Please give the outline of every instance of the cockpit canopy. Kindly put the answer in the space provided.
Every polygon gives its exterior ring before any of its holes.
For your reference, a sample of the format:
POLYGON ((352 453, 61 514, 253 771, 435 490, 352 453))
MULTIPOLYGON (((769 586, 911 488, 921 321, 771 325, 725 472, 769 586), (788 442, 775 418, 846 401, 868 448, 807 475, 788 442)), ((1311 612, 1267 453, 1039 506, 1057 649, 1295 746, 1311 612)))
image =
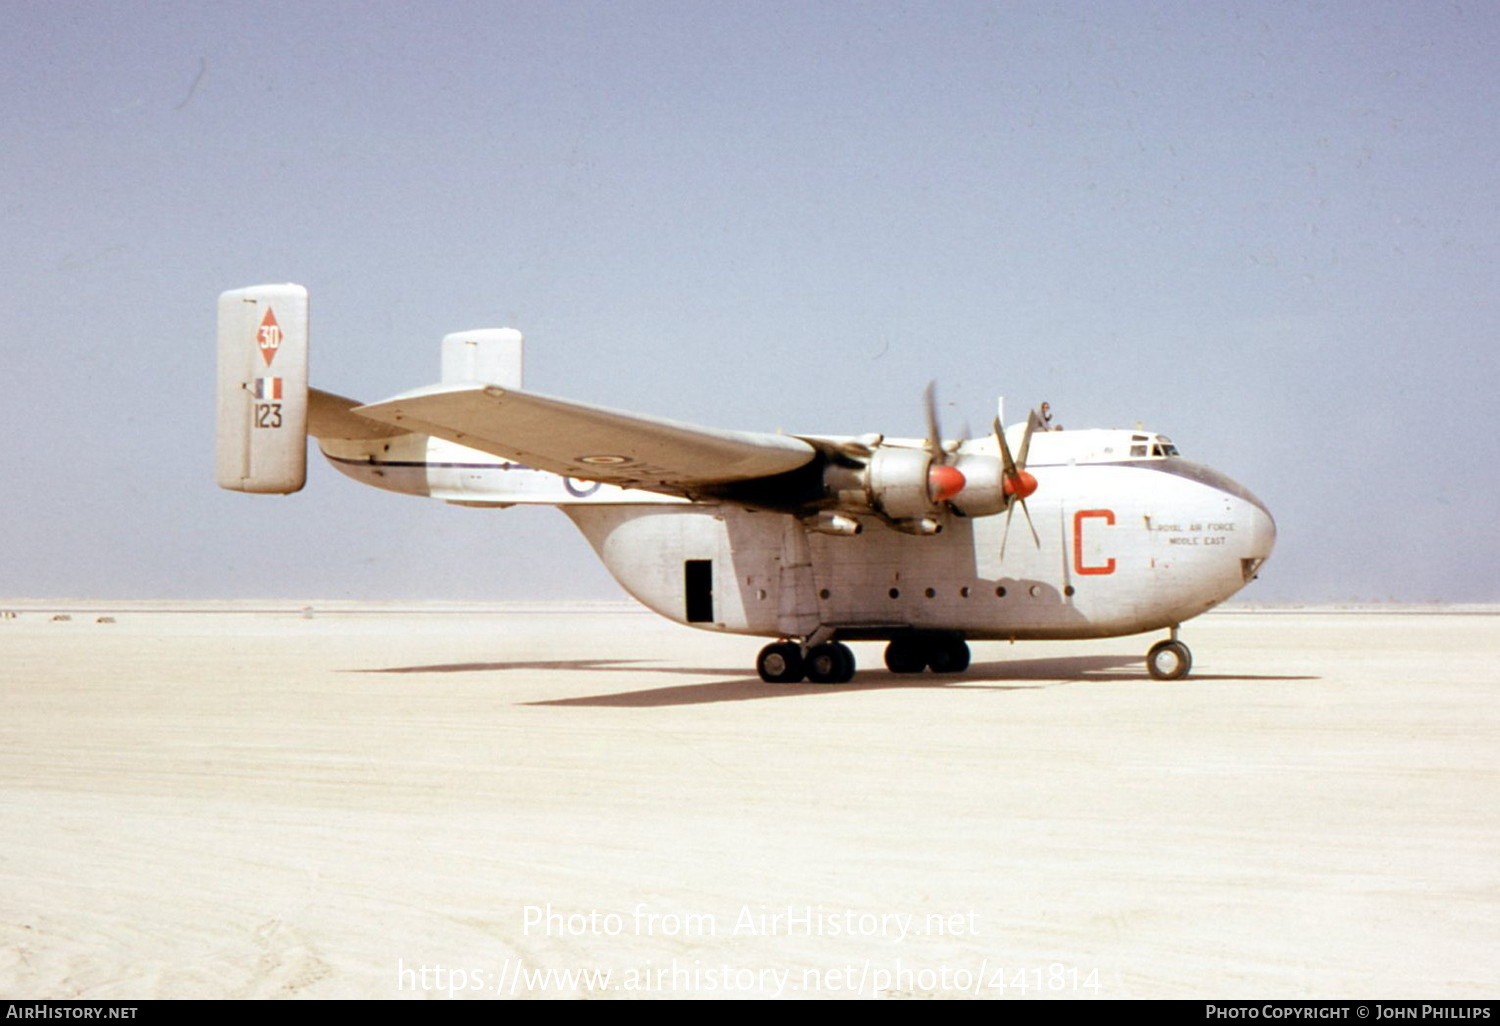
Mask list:
POLYGON ((1152 435, 1137 433, 1132 435, 1130 452, 1131 458, 1164 457, 1175 457, 1180 455, 1178 449, 1170 439, 1162 435, 1152 435))
MULTIPOLYGON (((1164 435, 1143 430, 1107 429, 1056 430, 1039 430, 1032 436, 1028 462, 1037 466, 1076 464, 1117 463, 1131 461, 1181 458, 1180 450, 1172 440, 1164 435)), ((966 442, 963 451, 996 455, 998 447, 992 438, 980 438, 966 442)), ((1018 453, 1024 440, 1025 424, 1016 424, 1006 429, 1011 452, 1018 453)), ((919 447, 921 442, 912 442, 913 447, 919 447)))

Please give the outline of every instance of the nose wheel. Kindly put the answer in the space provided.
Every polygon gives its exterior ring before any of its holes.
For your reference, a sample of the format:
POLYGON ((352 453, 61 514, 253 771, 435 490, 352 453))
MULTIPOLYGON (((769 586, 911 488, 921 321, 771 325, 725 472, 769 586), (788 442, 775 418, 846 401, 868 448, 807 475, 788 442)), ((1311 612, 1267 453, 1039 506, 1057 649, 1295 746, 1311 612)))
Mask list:
POLYGON ((1192 666, 1192 656, 1189 648, 1183 643, 1176 639, 1174 630, 1174 637, 1168 640, 1160 641, 1149 650, 1146 659, 1147 670, 1155 680, 1179 680, 1188 676, 1192 666))

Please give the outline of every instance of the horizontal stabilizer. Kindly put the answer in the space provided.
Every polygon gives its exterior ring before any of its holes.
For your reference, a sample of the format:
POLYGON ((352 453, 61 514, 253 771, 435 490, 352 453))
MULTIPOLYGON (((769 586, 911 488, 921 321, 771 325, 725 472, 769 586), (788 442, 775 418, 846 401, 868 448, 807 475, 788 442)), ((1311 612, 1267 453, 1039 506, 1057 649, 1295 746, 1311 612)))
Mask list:
POLYGON ((782 435, 710 429, 491 385, 455 384, 430 387, 353 409, 352 414, 386 423, 402 430, 425 433, 536 468, 569 477, 673 493, 686 493, 707 486, 785 473, 809 463, 817 452, 808 442, 782 435))
POLYGON ((358 401, 313 388, 309 389, 307 423, 308 434, 320 439, 365 440, 391 438, 407 433, 405 429, 351 412, 362 404, 358 401))

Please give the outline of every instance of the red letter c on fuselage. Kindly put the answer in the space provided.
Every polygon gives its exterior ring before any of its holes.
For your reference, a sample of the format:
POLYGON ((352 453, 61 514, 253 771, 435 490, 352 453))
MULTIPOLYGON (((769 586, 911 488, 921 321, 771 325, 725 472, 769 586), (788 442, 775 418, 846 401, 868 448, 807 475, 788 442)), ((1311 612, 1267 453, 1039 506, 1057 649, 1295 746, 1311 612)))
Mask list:
POLYGON ((1101 509, 1079 511, 1075 513, 1073 534, 1074 552, 1074 570, 1081 575, 1106 575, 1115 572, 1116 562, 1114 558, 1110 558, 1101 564, 1086 566, 1083 561, 1083 523, 1086 518, 1101 518, 1110 526, 1115 525, 1115 515, 1112 510, 1101 509))

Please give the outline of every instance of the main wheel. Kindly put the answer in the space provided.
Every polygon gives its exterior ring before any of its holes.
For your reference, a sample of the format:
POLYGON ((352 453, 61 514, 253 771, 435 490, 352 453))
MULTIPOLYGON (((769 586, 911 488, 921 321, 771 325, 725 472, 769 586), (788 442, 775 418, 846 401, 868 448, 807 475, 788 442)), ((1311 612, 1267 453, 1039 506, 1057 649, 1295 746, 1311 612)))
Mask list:
POLYGON ((787 642, 769 644, 761 650, 757 659, 757 670, 762 680, 769 683, 799 683, 805 676, 804 662, 799 644, 787 642))
POLYGON ((1187 677, 1192 667, 1192 653, 1185 644, 1175 640, 1164 640, 1151 647, 1147 655, 1146 662, 1149 674, 1156 680, 1177 680, 1187 677))
POLYGON ((889 642, 886 648, 884 658, 887 669, 898 674, 912 674, 921 673, 927 666, 927 648, 918 639, 911 637, 899 637, 889 642))
POLYGON ((845 684, 853 678, 855 670, 855 661, 852 651, 841 643, 833 642, 818 645, 809 650, 805 658, 807 678, 810 682, 822 684, 845 684))
POLYGON ((934 673, 942 674, 960 673, 968 669, 971 659, 970 650, 962 637, 940 637, 932 640, 928 653, 927 664, 934 673))

